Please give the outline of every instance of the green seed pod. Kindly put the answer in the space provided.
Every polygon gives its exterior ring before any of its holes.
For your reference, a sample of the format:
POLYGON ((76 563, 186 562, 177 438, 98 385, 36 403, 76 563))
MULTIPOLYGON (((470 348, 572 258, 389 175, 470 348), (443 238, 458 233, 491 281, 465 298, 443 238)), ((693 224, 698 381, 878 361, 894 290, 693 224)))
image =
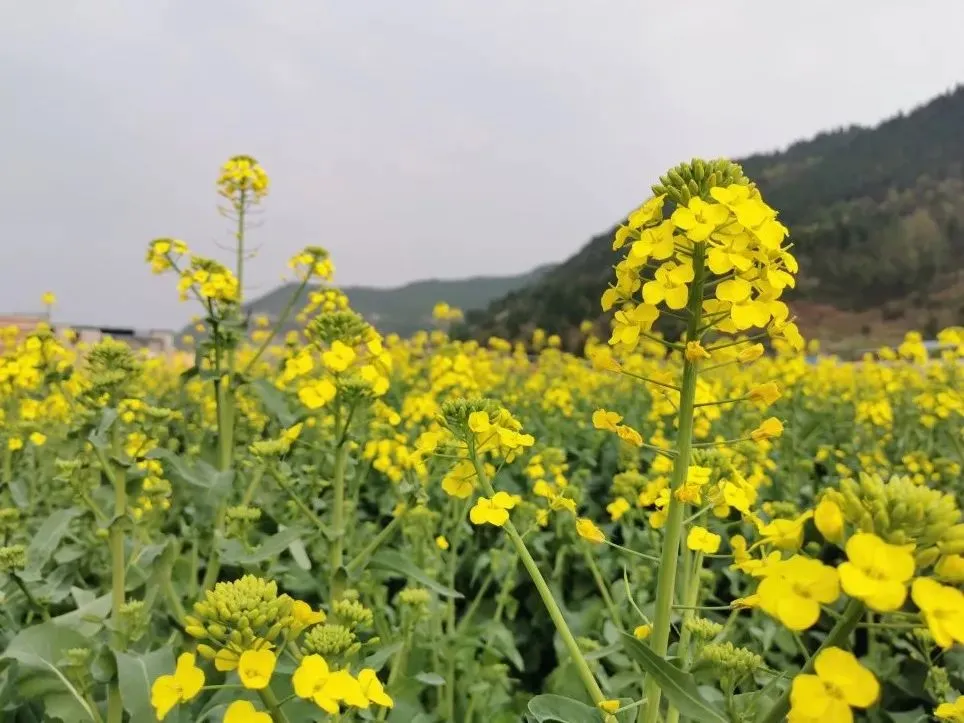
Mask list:
POLYGON ((687 184, 687 187, 693 196, 697 196, 700 194, 700 190, 699 185, 695 182, 697 181, 690 179, 687 184))
POLYGON ((940 550, 936 547, 931 547, 918 551, 915 557, 916 563, 919 568, 926 568, 934 564, 940 556, 940 550))

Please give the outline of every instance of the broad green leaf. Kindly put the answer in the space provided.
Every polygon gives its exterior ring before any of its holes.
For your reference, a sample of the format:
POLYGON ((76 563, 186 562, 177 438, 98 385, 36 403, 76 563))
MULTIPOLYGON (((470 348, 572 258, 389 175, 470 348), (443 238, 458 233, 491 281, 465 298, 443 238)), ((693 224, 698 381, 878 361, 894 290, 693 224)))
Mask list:
POLYGON ((71 521, 82 514, 80 510, 74 507, 56 511, 46 518, 34 534, 26 553, 27 559, 27 571, 38 573, 51 557, 59 544, 68 531, 71 521))
POLYGON ((524 671, 524 663, 522 657, 517 648, 515 640, 511 632, 504 625, 499 624, 489 626, 488 630, 492 646, 506 657, 519 672, 524 671))
POLYGON ((222 543, 222 559, 226 564, 245 565, 253 564, 272 558, 277 558, 283 552, 296 540, 304 534, 304 530, 297 528, 287 528, 269 537, 253 551, 248 552, 238 540, 228 540, 222 543))
POLYGON ((557 722, 562 723, 602 723, 604 719, 602 711, 579 701, 559 695, 546 694, 533 697, 528 704, 528 711, 537 723, 557 722))
POLYGON ((69 648, 90 647, 90 640, 69 627, 63 627, 52 621, 21 630, 10 642, 0 659, 18 661, 17 695, 23 700, 42 700, 48 716, 69 723, 86 723, 96 720, 88 704, 78 690, 59 669, 59 664, 69 648))
POLYGON ((267 411, 272 415, 285 427, 291 427, 297 420, 297 415, 291 411, 286 394, 275 387, 266 379, 258 379, 251 384, 258 395, 267 411))
POLYGON ((454 590, 441 585, 420 569, 405 556, 396 550, 381 550, 372 557, 367 565, 369 569, 393 572, 416 581, 422 585, 432 590, 443 597, 454 598, 463 598, 462 594, 454 590))
POLYGON ((130 715, 132 721, 153 721, 154 711, 150 701, 151 687, 155 679, 161 675, 173 673, 175 665, 174 654, 171 647, 156 650, 143 655, 116 652, 117 669, 121 694, 124 708, 130 715))
POLYGON ((306 571, 311 570, 312 564, 307 552, 304 542, 299 539, 295 539, 289 546, 289 551, 298 567, 306 571))
POLYGON ((726 719, 707 702, 699 692, 693 677, 652 651, 650 647, 627 633, 622 633, 622 640, 627 653, 642 666, 645 671, 654 678, 665 696, 680 712, 682 716, 705 723, 726 723, 726 719))
MULTIPOLYGON (((53 618, 50 623, 59 627, 74 631, 86 637, 92 637, 104 628, 105 622, 111 611, 111 594, 107 593, 99 597, 88 600, 72 611, 53 618)), ((75 588, 70 588, 75 600, 86 599, 82 592, 75 588)))

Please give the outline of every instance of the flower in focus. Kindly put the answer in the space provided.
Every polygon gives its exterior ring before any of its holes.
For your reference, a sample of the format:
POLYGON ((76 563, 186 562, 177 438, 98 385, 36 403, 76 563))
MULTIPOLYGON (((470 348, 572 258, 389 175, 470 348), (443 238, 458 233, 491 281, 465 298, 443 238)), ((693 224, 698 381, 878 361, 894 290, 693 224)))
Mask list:
POLYGON ((237 671, 244 687, 253 690, 261 690, 268 686, 277 661, 275 654, 266 648, 261 650, 245 650, 240 656, 237 671))
POLYGON ((917 578, 913 583, 911 591, 912 599, 920 610, 937 645, 943 648, 950 648, 954 642, 964 644, 964 593, 955 588, 943 585, 929 578, 917 578))
POLYGON ((868 708, 876 702, 879 696, 880 686, 873 674, 859 663, 853 654, 836 647, 830 647, 817 654, 814 663, 815 674, 800 674, 793 679, 791 690, 791 708, 788 718, 788 723, 817 723, 848 722, 853 720, 852 708, 868 708))
POLYGON ((964 695, 960 695, 954 703, 949 702, 945 702, 941 704, 935 709, 934 714, 937 719, 947 721, 954 723, 964 723, 964 695))
POLYGON ((703 527, 696 525, 691 528, 687 536, 686 544, 688 549, 694 551, 698 551, 707 554, 715 554, 719 550, 721 542, 721 536, 711 532, 703 527))
POLYGON ((905 546, 890 545, 872 533, 857 533, 846 542, 846 552, 849 560, 839 565, 838 569, 843 590, 850 596, 864 601, 871 609, 881 612, 897 610, 903 605, 907 592, 907 584, 913 575, 915 566, 912 551, 905 546))
POLYGON ((167 715, 177 704, 189 701, 198 695, 203 687, 205 679, 204 672, 195 665, 195 655, 191 653, 183 653, 178 658, 176 667, 173 675, 162 675, 155 680, 151 688, 151 704, 155 709, 158 720, 163 720, 167 715))
POLYGON ((790 630, 799 631, 808 629, 816 623, 820 615, 820 604, 830 604, 839 597, 840 589, 837 570, 816 560, 797 555, 775 565, 766 575, 759 585, 757 592, 760 608, 783 623, 790 630))
POLYGON ((365 668, 360 671, 357 677, 363 695, 367 698, 369 702, 383 707, 390 708, 394 705, 393 699, 385 692, 382 684, 378 679, 375 670, 370 668, 365 668))
POLYGON ((231 703, 226 710, 223 719, 223 723, 272 723, 272 719, 269 713, 262 711, 258 711, 250 701, 243 700, 239 700, 231 703))
POLYGON ((509 520, 509 510, 515 506, 515 500, 505 492, 498 492, 491 498, 480 497, 470 511, 470 521, 477 526, 486 523, 501 527, 509 520))

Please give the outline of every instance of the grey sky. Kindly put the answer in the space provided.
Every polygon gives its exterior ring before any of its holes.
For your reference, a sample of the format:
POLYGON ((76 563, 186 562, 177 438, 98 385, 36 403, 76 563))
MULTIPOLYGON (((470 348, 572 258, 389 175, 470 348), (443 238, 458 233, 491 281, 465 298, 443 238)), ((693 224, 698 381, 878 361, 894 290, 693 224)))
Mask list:
POLYGON ((280 0, 0 0, 0 312, 33 310, 48 287, 61 297, 56 317, 71 322, 174 327, 195 311, 177 302, 173 279, 153 278, 143 260, 145 245, 154 236, 179 236, 200 252, 219 253, 214 241, 227 240, 213 185, 220 162, 233 153, 255 154, 273 178, 263 226, 254 236, 262 251, 248 272, 248 295, 263 293, 278 282, 288 256, 307 243, 330 248, 341 284, 394 285, 418 278, 519 272, 546 261, 563 259, 645 196, 650 182, 668 166, 695 155, 732 156, 778 147, 820 130, 855 122, 870 123, 926 100, 964 79, 964 4, 954 0, 811 0, 807 2, 596 0, 280 0))

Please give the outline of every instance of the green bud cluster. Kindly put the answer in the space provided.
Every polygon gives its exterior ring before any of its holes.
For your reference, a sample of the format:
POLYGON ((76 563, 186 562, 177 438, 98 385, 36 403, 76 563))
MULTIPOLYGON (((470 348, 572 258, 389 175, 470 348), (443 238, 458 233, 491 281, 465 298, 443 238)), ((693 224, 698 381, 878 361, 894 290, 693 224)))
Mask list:
POLYGON ((225 514, 228 521, 252 523, 260 520, 262 513, 260 508, 242 505, 228 507, 225 514))
POLYGON ((705 618, 699 617, 695 617, 689 619, 684 622, 684 628, 690 632, 694 639, 706 641, 713 639, 723 631, 723 625, 705 618))
POLYGON ((134 352, 128 345, 108 337, 92 347, 87 357, 87 361, 92 387, 90 394, 95 398, 105 393, 120 394, 140 375, 141 365, 134 352))
POLYGON ((799 513, 799 508, 797 503, 791 501, 777 500, 764 503, 763 507, 765 512, 773 519, 791 519, 797 517, 799 513))
POLYGON ((636 468, 618 473, 613 477, 612 492, 613 496, 621 496, 631 501, 635 501, 639 494, 646 486, 646 478, 636 468))
POLYGON ((349 628, 366 627, 371 625, 374 618, 373 611, 367 608, 360 601, 341 598, 333 604, 331 609, 333 614, 342 622, 346 624, 349 628))
POLYGON ((289 440, 282 438, 278 439, 258 440, 252 443, 249 447, 249 451, 256 457, 262 459, 283 457, 290 450, 291 444, 289 440))
POLYGON ((428 590, 421 588, 406 587, 399 592, 397 598, 400 604, 415 607, 424 607, 428 605, 431 599, 431 595, 428 590))
POLYGON ((303 638, 303 647, 309 653, 314 653, 324 656, 350 655, 360 650, 362 644, 357 641, 355 634, 346 626, 334 623, 326 623, 312 627, 303 638))
POLYGON ((372 334, 372 327, 366 322, 362 316, 351 310, 345 310, 322 314, 316 317, 307 325, 306 333, 310 341, 318 347, 329 346, 336 341, 340 341, 346 345, 354 347, 368 340, 372 334))
POLYGON ((16 530, 20 526, 21 514, 18 508, 0 508, 0 535, 5 537, 10 533, 16 530))
POLYGON ((149 620, 149 612, 144 602, 140 600, 129 600, 122 605, 119 610, 120 627, 129 641, 136 641, 142 638, 146 634, 149 620))
POLYGON ((917 484, 909 477, 892 476, 886 483, 880 476, 861 473, 859 480, 842 479, 838 491, 830 490, 826 495, 839 506, 846 520, 862 531, 874 533, 891 544, 914 544, 918 551, 918 559, 921 564, 935 561, 937 557, 934 548, 945 554, 964 553, 964 526, 961 522, 961 511, 952 493, 946 493, 917 484))
POLYGON ((353 406, 357 404, 371 401, 374 397, 372 391, 372 385, 358 374, 349 374, 338 379, 338 388, 346 405, 353 406))
POLYGON ((951 698, 953 689, 950 683, 949 676, 947 669, 939 666, 931 666, 926 677, 924 686, 929 695, 936 700, 942 700, 951 698))
POLYGON ((680 205, 686 205, 693 197, 708 198, 710 189, 716 186, 726 186, 734 184, 749 185, 750 181, 744 174, 741 166, 726 159, 707 161, 700 159, 694 159, 688 163, 682 163, 659 177, 659 183, 652 186, 652 192, 656 195, 666 194, 668 198, 680 205))
POLYGON ((699 655, 700 660, 714 669, 717 673, 724 688, 732 691, 744 679, 751 675, 765 663, 760 656, 745 648, 736 646, 730 642, 724 643, 709 643, 702 648, 699 655))
POLYGON ((83 693, 88 691, 94 683, 91 673, 93 651, 88 648, 71 648, 64 651, 64 656, 58 667, 62 670, 69 680, 83 693))
POLYGON ((185 617, 185 629, 188 634, 199 639, 211 639, 222 645, 230 645, 237 649, 253 648, 258 640, 274 641, 284 630, 296 623, 292 611, 293 600, 286 594, 278 595, 277 583, 247 574, 237 581, 217 583, 213 590, 205 591, 205 599, 195 603, 193 607, 194 616, 185 617))
POLYGON ((472 399, 462 398, 453 399, 442 403, 440 421, 459 438, 464 438, 468 431, 468 419, 471 414, 478 411, 487 412, 490 416, 497 412, 500 407, 498 401, 488 398, 477 397, 472 399))
POLYGON ((27 563, 25 546, 21 544, 0 547, 0 572, 7 573, 19 572, 25 568, 27 563))

